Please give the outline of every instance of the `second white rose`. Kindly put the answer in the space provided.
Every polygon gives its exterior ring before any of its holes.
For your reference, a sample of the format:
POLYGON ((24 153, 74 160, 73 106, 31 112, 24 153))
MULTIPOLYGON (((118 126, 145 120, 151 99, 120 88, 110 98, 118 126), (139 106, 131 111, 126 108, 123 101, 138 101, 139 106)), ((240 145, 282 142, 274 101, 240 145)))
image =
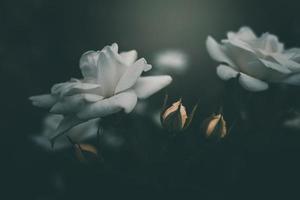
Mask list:
POLYGON ((268 89, 269 85, 268 83, 284 83, 296 85, 300 85, 300 48, 285 49, 283 44, 278 40, 277 36, 267 33, 262 34, 259 38, 249 27, 243 27, 237 32, 228 32, 227 39, 221 40, 221 44, 217 43, 210 35, 207 39, 206 44, 208 52, 213 59, 222 63, 217 68, 217 75, 223 80, 227 80, 239 76, 239 82, 241 86, 250 91, 262 91, 268 89))

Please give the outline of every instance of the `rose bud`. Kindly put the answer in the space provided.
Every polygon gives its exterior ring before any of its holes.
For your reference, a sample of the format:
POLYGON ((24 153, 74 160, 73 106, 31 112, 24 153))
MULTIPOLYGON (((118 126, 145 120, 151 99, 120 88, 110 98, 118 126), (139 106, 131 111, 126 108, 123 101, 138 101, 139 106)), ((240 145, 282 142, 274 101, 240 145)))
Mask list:
POLYGON ((186 108, 183 105, 181 99, 172 104, 171 106, 166 108, 166 106, 167 96, 166 96, 163 110, 161 113, 161 121, 162 127, 166 130, 170 132, 178 132, 183 130, 187 128, 190 124, 194 115, 197 106, 198 105, 194 106, 192 113, 188 116, 186 108))
POLYGON ((78 160, 82 162, 95 161, 97 160, 98 153, 97 149, 93 146, 89 144, 75 144, 74 148, 75 152, 75 154, 78 160))
POLYGON ((221 139, 225 137, 227 133, 227 129, 225 120, 224 119, 222 114, 216 114, 218 115, 214 115, 205 120, 203 124, 204 134, 207 139, 221 139))
POLYGON ((68 135, 67 138, 71 144, 73 148, 75 155, 75 156, 79 161, 87 163, 88 162, 92 161, 96 161, 98 158, 98 151, 96 147, 92 145, 88 144, 81 144, 75 143, 68 135))

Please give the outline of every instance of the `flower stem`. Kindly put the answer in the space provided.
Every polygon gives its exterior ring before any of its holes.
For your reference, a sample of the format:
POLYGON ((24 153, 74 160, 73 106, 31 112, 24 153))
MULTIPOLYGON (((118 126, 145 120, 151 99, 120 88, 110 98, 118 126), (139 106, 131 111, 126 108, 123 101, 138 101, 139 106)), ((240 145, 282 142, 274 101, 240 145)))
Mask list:
POLYGON ((100 161, 104 162, 104 158, 101 152, 101 147, 100 149, 101 143, 100 145, 101 141, 101 137, 102 137, 104 132, 103 128, 99 122, 97 132, 97 145, 98 153, 98 157, 100 161))

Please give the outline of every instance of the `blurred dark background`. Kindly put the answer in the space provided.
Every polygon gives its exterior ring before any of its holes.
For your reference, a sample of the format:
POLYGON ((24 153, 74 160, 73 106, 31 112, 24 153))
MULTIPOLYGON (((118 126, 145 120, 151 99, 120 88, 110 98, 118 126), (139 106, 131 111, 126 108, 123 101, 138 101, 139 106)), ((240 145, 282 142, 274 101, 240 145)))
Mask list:
MULTIPOLYGON (((162 185, 168 185, 168 178, 153 178, 165 174, 146 162, 133 163, 124 158, 117 169, 107 166, 82 165, 71 159, 67 152, 59 155, 47 153, 32 143, 29 136, 38 133, 41 129, 41 121, 46 111, 31 106, 27 98, 32 95, 48 92, 52 84, 68 80, 71 77, 81 77, 78 62, 81 54, 88 50, 96 50, 114 42, 118 42, 120 50, 136 49, 140 57, 144 57, 151 63, 151 57, 158 49, 175 48, 185 51, 190 57, 190 65, 185 76, 173 76, 174 81, 167 91, 173 99, 183 97, 187 107, 191 108, 194 103, 199 102, 199 107, 196 119, 191 132, 197 133, 200 127, 199 120, 217 109, 224 84, 215 74, 216 63, 210 59, 206 51, 205 42, 207 36, 211 35, 219 40, 225 37, 226 31, 235 30, 244 25, 250 26, 258 35, 264 32, 275 33, 287 47, 300 47, 300 5, 299 1, 223 0, 169 0, 103 1, 29 0, 23 1, 9 0, 0 2, 0 75, 2 115, 1 126, 3 155, 1 164, 4 168, 5 192, 2 199, 34 199, 38 200, 80 198, 100 198, 105 195, 122 196, 133 192, 143 198, 148 197, 149 192, 158 192, 163 195, 172 195, 179 192, 188 192, 207 199, 220 199, 235 198, 244 199, 280 197, 289 199, 298 193, 299 183, 299 168, 300 138, 296 132, 288 133, 279 129, 266 137, 263 133, 250 137, 246 144, 241 144, 237 141, 226 143, 217 148, 212 148, 211 153, 200 156, 198 161, 183 169, 176 167, 172 175, 179 178, 167 187, 162 185)), ((298 106, 298 88, 278 96, 286 95, 293 100, 293 105, 298 106)), ((267 119, 277 111, 260 109, 259 114, 261 120, 267 119)), ((165 91, 150 98, 153 105, 160 105, 165 91)), ((146 150, 151 152, 155 146, 148 145, 146 150)), ((151 124, 145 132, 155 130, 151 124)), ((147 125, 144 119, 138 119, 147 125)), ((192 136, 196 141, 198 136, 192 136)))

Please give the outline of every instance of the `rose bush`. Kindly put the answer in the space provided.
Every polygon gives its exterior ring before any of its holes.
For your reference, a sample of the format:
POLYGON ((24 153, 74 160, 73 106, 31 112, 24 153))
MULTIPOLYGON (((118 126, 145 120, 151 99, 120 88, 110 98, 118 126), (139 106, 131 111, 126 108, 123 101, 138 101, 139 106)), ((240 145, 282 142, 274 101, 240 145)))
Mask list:
POLYGON ((222 63, 217 68, 217 74, 221 79, 226 80, 239 76, 239 83, 246 89, 252 91, 262 91, 268 89, 268 83, 285 83, 289 84, 300 85, 300 48, 285 49, 283 44, 279 42, 277 36, 265 32, 261 37, 257 37, 251 29, 247 27, 243 27, 237 32, 229 32, 226 39, 221 40, 221 44, 217 43, 210 35, 207 39, 206 44, 208 52, 213 59, 222 63))

